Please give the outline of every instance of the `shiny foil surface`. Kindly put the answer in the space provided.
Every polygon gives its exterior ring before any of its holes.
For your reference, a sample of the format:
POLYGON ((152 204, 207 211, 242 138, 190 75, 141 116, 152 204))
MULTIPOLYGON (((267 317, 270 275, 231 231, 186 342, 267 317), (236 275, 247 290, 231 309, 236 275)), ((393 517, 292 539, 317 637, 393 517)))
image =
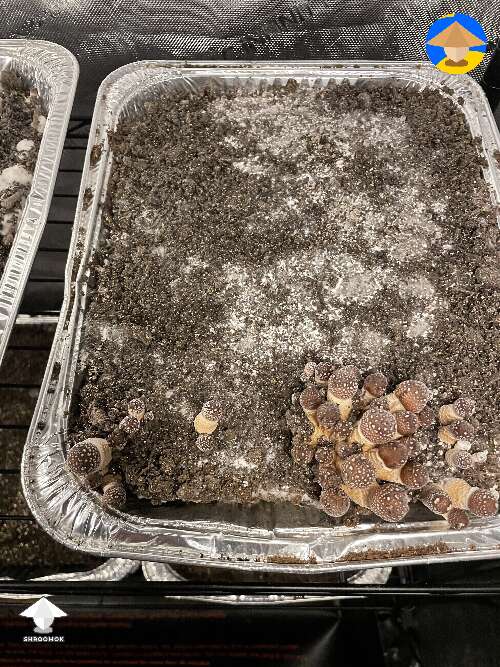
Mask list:
POLYGON ((16 318, 25 285, 42 235, 48 214, 78 77, 78 63, 72 54, 57 44, 41 41, 20 39, 16 40, 0 40, 0 70, 12 70, 19 74, 23 80, 38 90, 47 119, 40 146, 30 192, 18 224, 16 233, 3 274, 0 278, 0 364, 6 349, 10 334, 16 318))
POLYGON ((491 111, 479 85, 468 77, 447 75, 424 63, 401 63, 341 61, 184 63, 172 61, 144 61, 124 66, 108 76, 100 87, 92 123, 66 277, 65 298, 53 348, 24 453, 22 469, 23 489, 34 516, 50 535, 68 546, 94 554, 141 560, 292 573, 330 572, 427 562, 494 558, 500 555, 500 518, 472 520, 468 528, 459 532, 449 530, 446 522, 416 507, 402 524, 378 524, 368 521, 353 528, 338 526, 315 508, 265 503, 243 506, 225 504, 191 505, 168 504, 156 507, 134 498, 134 510, 118 511, 103 507, 96 492, 86 490, 65 468, 67 423, 77 389, 77 368, 83 340, 89 260, 99 243, 103 204, 112 161, 107 134, 122 117, 144 113, 144 103, 160 94, 199 89, 208 83, 223 88, 245 87, 253 90, 261 85, 296 79, 300 85, 320 87, 345 80, 358 87, 394 86, 436 89, 456 103, 459 97, 473 136, 480 137, 487 165, 483 170, 494 202, 500 202, 500 177, 494 153, 500 149, 500 138, 491 111), (91 150, 98 143, 100 147, 91 161, 91 150))

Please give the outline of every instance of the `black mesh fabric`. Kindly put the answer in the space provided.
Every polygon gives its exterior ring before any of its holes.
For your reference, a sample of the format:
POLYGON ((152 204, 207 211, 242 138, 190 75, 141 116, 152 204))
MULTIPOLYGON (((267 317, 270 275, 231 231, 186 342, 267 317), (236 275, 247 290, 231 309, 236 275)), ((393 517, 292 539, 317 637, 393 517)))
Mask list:
MULTIPOLYGON (((120 65, 145 58, 210 59, 313 59, 330 58, 404 60, 417 59, 426 60, 425 35, 432 22, 448 11, 466 12, 481 22, 492 45, 500 31, 500 3, 495 0, 396 0, 215 0, 55 0, 4 0, 0 5, 0 35, 5 38, 23 37, 55 41, 67 47, 77 56, 81 67, 78 107, 90 113, 97 86, 108 73, 120 65)), ((480 78, 488 61, 486 57, 482 65, 474 70, 473 77, 480 78)))

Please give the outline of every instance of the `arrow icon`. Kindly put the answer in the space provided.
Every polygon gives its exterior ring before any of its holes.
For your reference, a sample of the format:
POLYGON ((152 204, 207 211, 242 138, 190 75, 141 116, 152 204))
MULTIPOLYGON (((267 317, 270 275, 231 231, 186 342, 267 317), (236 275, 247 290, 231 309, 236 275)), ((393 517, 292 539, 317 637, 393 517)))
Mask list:
POLYGON ((35 625, 34 632, 41 634, 50 634, 53 630, 51 626, 55 618, 67 616, 65 612, 60 609, 46 598, 44 596, 27 609, 19 614, 21 615, 33 619, 35 625))

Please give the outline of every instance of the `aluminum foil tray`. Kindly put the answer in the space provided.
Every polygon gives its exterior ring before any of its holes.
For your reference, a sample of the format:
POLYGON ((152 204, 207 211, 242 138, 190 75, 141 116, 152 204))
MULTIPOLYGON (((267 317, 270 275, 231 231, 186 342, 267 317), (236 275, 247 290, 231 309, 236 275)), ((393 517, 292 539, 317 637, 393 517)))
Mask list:
POLYGON ((64 48, 51 42, 19 39, 15 40, 0 40, 0 70, 13 70, 38 91, 42 100, 47 119, 33 176, 32 185, 18 227, 3 274, 0 278, 0 364, 7 347, 9 337, 15 321, 23 292, 47 219, 77 82, 79 69, 78 64, 74 56, 64 48))
POLYGON ((146 61, 124 66, 108 76, 100 87, 91 129, 67 271, 63 310, 23 457, 22 474, 25 494, 34 516, 50 535, 70 547, 101 555, 146 560, 297 573, 346 570, 414 563, 493 558, 500 554, 500 518, 472 521, 469 528, 458 533, 448 530, 446 522, 423 512, 414 514, 405 523, 376 525, 367 522, 354 528, 334 526, 326 516, 314 508, 264 503, 246 506, 224 504, 198 505, 167 504, 157 508, 138 500, 124 512, 103 508, 94 492, 83 489, 64 467, 68 418, 75 393, 77 363, 83 333, 89 260, 98 244, 107 184, 112 162, 107 133, 115 128, 120 117, 141 113, 146 102, 161 93, 196 89, 210 82, 216 85, 257 87, 262 80, 284 82, 291 77, 303 80, 304 85, 321 85, 346 79, 356 86, 396 85, 434 88, 457 102, 459 96, 473 135, 481 138, 488 165, 485 170, 494 201, 500 201, 500 185, 494 152, 500 149, 500 138, 485 97, 478 85, 466 76, 445 75, 428 64, 359 62, 193 63, 146 61))

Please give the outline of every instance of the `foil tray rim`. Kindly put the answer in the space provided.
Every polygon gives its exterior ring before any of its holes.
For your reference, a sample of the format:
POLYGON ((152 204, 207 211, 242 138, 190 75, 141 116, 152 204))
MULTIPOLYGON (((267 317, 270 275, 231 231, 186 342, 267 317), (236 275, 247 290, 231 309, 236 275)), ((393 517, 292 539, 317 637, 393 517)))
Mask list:
POLYGON ((79 74, 79 66, 75 57, 70 51, 56 43, 44 40, 16 39, 0 39, 0 70, 9 65, 24 77, 29 74, 32 83, 43 82, 45 90, 39 90, 41 98, 47 106, 47 120, 42 137, 30 190, 0 282, 0 365, 5 353, 31 267, 46 223, 52 197, 79 74))
POLYGON ((465 97, 463 108, 474 136, 481 136, 488 167, 485 172, 496 201, 500 201, 500 179, 493 152, 500 150, 500 138, 493 116, 479 85, 468 77, 454 77, 440 72, 428 63, 356 61, 229 62, 139 61, 121 67, 108 75, 99 88, 89 138, 66 274, 65 293, 61 317, 23 455, 22 478, 26 498, 34 515, 45 530, 68 547, 103 556, 240 569, 295 573, 346 571, 388 566, 497 558, 500 554, 500 517, 485 521, 473 521, 468 529, 459 533, 448 530, 443 521, 426 521, 415 524, 380 525, 377 530, 363 525, 354 529, 318 528, 265 530, 218 522, 196 521, 161 521, 108 510, 98 503, 96 494, 85 490, 65 469, 63 434, 68 419, 59 417, 68 406, 67 376, 74 377, 82 328, 86 262, 92 250, 92 233, 98 225, 110 160, 106 136, 120 110, 136 95, 139 81, 146 87, 175 77, 210 76, 258 76, 264 73, 273 76, 330 78, 403 80, 413 85, 432 86, 442 93, 465 97), (363 551, 382 545, 385 558, 363 558, 363 551), (96 162, 92 158, 92 148, 101 143, 102 153, 96 162), (84 207, 84 195, 90 189, 93 195, 84 207), (340 552, 330 548, 334 542, 341 545, 340 552), (437 552, 425 552, 428 546, 436 546, 437 552), (447 548, 440 552, 438 546, 444 542, 447 548), (325 556, 316 560, 318 551, 325 556), (73 271, 79 261, 78 272, 73 271))

